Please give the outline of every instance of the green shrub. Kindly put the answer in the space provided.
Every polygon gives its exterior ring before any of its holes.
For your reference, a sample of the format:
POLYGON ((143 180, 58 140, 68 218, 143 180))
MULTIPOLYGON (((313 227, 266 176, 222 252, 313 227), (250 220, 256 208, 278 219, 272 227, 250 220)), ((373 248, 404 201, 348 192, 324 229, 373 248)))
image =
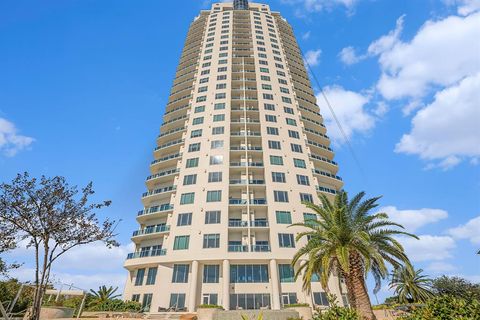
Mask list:
POLYGON ((411 315, 401 318, 405 320, 476 320, 480 319, 480 301, 476 299, 463 299, 445 295, 441 296, 438 296, 428 300, 425 306, 419 308, 413 311, 411 315))
MULTIPOLYGON (((0 301, 4 302, 9 302, 13 300, 21 286, 21 284, 18 280, 14 279, 10 279, 8 280, 4 280, 0 281, 0 301)), ((14 313, 22 312, 26 310, 31 304, 33 299, 33 289, 29 286, 24 287, 20 296, 13 310, 14 313)))
POLYGON ((223 309, 223 307, 218 305, 212 304, 200 304, 202 305, 198 305, 197 308, 214 309, 223 309))
POLYGON ((309 307, 309 304, 307 303, 295 303, 291 304, 285 304, 284 307, 285 308, 303 307, 309 307))
POLYGON ((328 294, 327 296, 329 303, 330 307, 325 310, 318 310, 313 316, 312 320, 361 320, 361 318, 357 312, 353 309, 348 307, 342 307, 338 306, 337 299, 336 295, 332 294, 328 294))
POLYGON ((354 309, 335 306, 334 306, 322 312, 318 312, 313 316, 313 320, 361 320, 360 316, 358 314, 354 309))
POLYGON ((117 299, 113 299, 111 300, 107 300, 101 303, 89 306, 88 311, 104 311, 127 312, 141 312, 142 308, 140 303, 132 301, 128 301, 124 302, 123 300, 117 299))

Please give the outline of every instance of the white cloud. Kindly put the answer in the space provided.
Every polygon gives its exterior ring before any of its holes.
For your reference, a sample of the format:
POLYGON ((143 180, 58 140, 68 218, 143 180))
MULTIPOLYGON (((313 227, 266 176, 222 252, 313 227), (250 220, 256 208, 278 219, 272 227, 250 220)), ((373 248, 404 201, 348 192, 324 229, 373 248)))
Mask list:
POLYGON ((402 243, 408 256, 413 262, 436 261, 444 260, 452 257, 452 251, 456 245, 454 239, 448 236, 420 235, 420 241, 410 237, 399 237, 399 241, 402 243))
POLYGON ((352 65, 357 63, 369 57, 375 56, 392 49, 399 40, 400 35, 403 29, 404 19, 405 15, 403 15, 397 19, 395 29, 371 43, 368 48, 367 53, 363 54, 357 54, 355 48, 350 46, 343 48, 339 54, 340 59, 344 64, 348 65, 352 65))
POLYGON ((415 210, 400 210, 393 206, 388 206, 379 209, 379 212, 384 212, 388 214, 391 220, 400 224, 403 225, 408 232, 414 232, 418 229, 425 225, 437 222, 448 217, 448 213, 446 211, 439 209, 424 208, 415 210))
POLYGON ((480 157, 480 128, 479 124, 480 114, 480 71, 477 75, 465 78, 458 85, 450 87, 436 94, 433 102, 422 109, 414 116, 410 133, 404 135, 396 146, 395 151, 410 154, 417 154, 423 159, 430 161, 439 161, 438 166, 445 168, 449 168, 458 164, 463 156, 471 159, 480 157))
POLYGON ((465 224, 448 230, 448 233, 455 238, 460 239, 468 239, 472 244, 479 245, 480 243, 480 216, 477 217, 470 220, 465 224))
POLYGON ((311 31, 308 31, 302 35, 302 39, 304 40, 308 40, 309 39, 311 35, 311 31))
POLYGON ((476 11, 480 11, 480 0, 444 0, 444 4, 451 6, 456 5, 457 7, 457 13, 461 15, 467 15, 476 11))
POLYGON ((460 4, 458 8, 458 13, 461 15, 467 15, 476 11, 480 10, 480 0, 459 0, 460 2, 460 4))
MULTIPOLYGON (((339 86, 324 87, 324 91, 347 137, 350 138, 354 133, 361 134, 365 134, 374 127, 376 118, 365 108, 370 100, 369 96, 347 90, 339 86)), ((336 143, 343 143, 344 139, 322 95, 318 93, 317 101, 321 109, 329 134, 336 143)))
POLYGON ((436 274, 443 274, 454 271, 457 269, 456 266, 453 265, 449 263, 441 261, 437 261, 429 264, 426 268, 429 271, 436 274))
POLYGON ((367 51, 371 55, 377 55, 382 53, 388 50, 390 50, 398 43, 400 35, 403 29, 405 15, 401 15, 397 20, 395 29, 389 32, 388 34, 381 37, 370 44, 367 51))
POLYGON ((397 22, 397 27, 387 35, 372 43, 368 51, 379 55, 379 61, 382 72, 377 88, 386 99, 415 98, 422 98, 433 88, 440 86, 444 87, 453 85, 465 77, 474 75, 480 71, 480 61, 478 54, 480 47, 478 40, 480 36, 480 12, 465 17, 451 16, 439 21, 427 21, 420 29, 410 42, 403 42, 398 39, 404 21, 401 17, 397 22))
MULTIPOLYGON (((80 288, 85 289, 96 288, 103 284, 107 285, 118 286, 122 289, 125 282, 127 273, 122 267, 128 253, 133 251, 133 243, 109 249, 101 242, 97 242, 74 248, 63 255, 53 264, 52 275, 55 281, 69 284, 71 283, 80 288)), ((11 271, 10 276, 17 278, 23 281, 33 281, 34 277, 33 261, 33 250, 25 248, 25 241, 18 248, 5 255, 8 260, 24 263, 21 268, 11 271)))
POLYGON ((86 245, 77 247, 68 252, 58 260, 57 267, 58 270, 111 270, 113 265, 114 266, 122 267, 128 253, 134 251, 133 243, 126 245, 122 245, 118 247, 108 248, 101 242, 97 242, 86 245))
POLYGON ((320 49, 316 50, 310 50, 305 53, 305 60, 307 64, 311 66, 315 66, 319 64, 320 62, 320 58, 322 51, 323 50, 320 49))
POLYGON ((348 14, 353 13, 354 8, 358 0, 281 0, 282 3, 292 5, 296 7, 296 15, 303 18, 306 14, 324 11, 330 11, 334 8, 339 6, 345 8, 348 14))
POLYGON ((18 134, 18 130, 14 124, 4 118, 0 118, 0 152, 8 157, 12 157, 16 155, 20 151, 28 147, 34 140, 33 138, 21 135, 18 134))
MULTIPOLYGON (((59 289, 63 283, 64 290, 68 284, 74 287, 88 291, 90 289, 98 289, 98 287, 102 285, 118 287, 117 293, 122 294, 127 277, 127 270, 118 269, 117 272, 96 272, 92 274, 84 273, 58 272, 54 270, 52 271, 51 280, 55 287, 59 289)), ((33 282, 34 280, 35 268, 22 267, 15 270, 9 275, 23 282, 33 282)))
POLYGON ((357 55, 357 54, 352 46, 348 46, 348 47, 343 48, 339 54, 339 57, 342 62, 347 65, 351 65, 355 64, 364 59, 368 56, 364 55, 357 55))
POLYGON ((379 101, 381 102, 378 102, 376 107, 373 111, 374 113, 377 117, 381 117, 387 113, 389 108, 388 109, 388 105, 383 101, 379 101))

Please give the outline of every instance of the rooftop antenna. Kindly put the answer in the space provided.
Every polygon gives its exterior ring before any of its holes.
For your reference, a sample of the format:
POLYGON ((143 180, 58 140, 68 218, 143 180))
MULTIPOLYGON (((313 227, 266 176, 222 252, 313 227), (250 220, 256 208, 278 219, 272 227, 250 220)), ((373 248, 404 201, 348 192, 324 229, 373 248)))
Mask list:
POLYGON ((234 0, 233 4, 234 8, 234 10, 248 10, 249 6, 248 4, 248 0, 234 0))

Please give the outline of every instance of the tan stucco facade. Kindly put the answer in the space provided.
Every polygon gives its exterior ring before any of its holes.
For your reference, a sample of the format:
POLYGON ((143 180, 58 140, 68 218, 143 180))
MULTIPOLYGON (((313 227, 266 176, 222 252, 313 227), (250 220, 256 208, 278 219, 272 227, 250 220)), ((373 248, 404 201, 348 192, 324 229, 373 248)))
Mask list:
MULTIPOLYGON (((215 303, 226 308, 263 308, 280 309, 289 302, 314 304, 325 291, 318 282, 312 282, 312 294, 303 293, 301 280, 291 282, 287 270, 294 254, 305 242, 291 242, 302 228, 288 226, 292 223, 303 222, 308 211, 301 201, 301 195, 318 203, 317 192, 332 196, 344 185, 339 177, 328 137, 291 27, 278 13, 272 12, 267 5, 250 3, 249 10, 233 10, 233 3, 213 4, 211 10, 201 12, 190 27, 166 109, 151 168, 151 174, 146 183, 148 191, 142 198, 144 209, 136 216, 140 226, 132 238, 136 248, 126 261, 125 266, 129 273, 124 294, 126 300, 137 300, 147 305, 152 313, 174 308, 192 311, 201 303, 215 303)), ((340 298, 345 296, 345 287, 333 275, 329 284, 330 291, 340 298)))

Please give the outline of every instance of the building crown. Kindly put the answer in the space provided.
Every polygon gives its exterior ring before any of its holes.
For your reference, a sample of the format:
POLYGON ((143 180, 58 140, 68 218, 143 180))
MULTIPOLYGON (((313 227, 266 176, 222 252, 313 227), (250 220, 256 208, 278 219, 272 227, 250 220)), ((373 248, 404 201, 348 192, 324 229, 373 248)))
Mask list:
POLYGON ((234 0, 233 4, 234 8, 234 10, 248 10, 249 6, 248 5, 248 0, 234 0))

